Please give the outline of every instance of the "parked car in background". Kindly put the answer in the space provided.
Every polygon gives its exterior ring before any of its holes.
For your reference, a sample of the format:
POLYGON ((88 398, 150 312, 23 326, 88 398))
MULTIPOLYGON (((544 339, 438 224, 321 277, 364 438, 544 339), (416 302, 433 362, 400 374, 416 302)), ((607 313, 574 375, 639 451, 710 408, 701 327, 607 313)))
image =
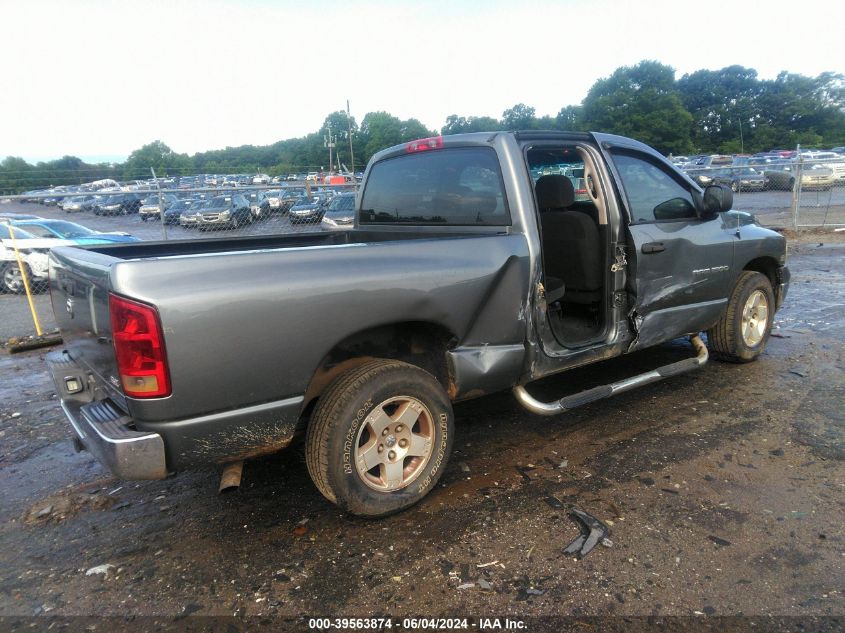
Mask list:
POLYGON ((97 232, 79 224, 63 220, 43 219, 17 221, 12 223, 14 227, 20 227, 33 236, 41 238, 67 240, 77 245, 84 245, 103 244, 138 241, 137 237, 125 232, 97 232))
POLYGON ((253 220, 248 200, 241 194, 216 196, 198 209, 196 215, 196 226, 202 230, 227 228, 235 229, 253 220))
POLYGON ((354 224, 355 206, 356 194, 351 192, 341 194, 332 199, 327 206, 321 222, 323 228, 331 230, 344 230, 352 228, 354 224))
POLYGON ((244 192, 244 196, 247 200, 249 207, 251 216, 250 221, 256 221, 260 219, 269 217, 271 209, 269 201, 267 197, 267 192, 263 191, 257 191, 253 190, 244 192))
POLYGON ((774 162, 766 166, 763 171, 765 182, 765 188, 769 190, 786 191, 793 190, 795 182, 795 166, 790 162, 780 162, 774 162))
POLYGON ((80 212, 90 209, 90 205, 95 201, 93 196, 72 196, 64 199, 62 206, 63 210, 67 213, 80 212))
POLYGON ((191 199, 185 199, 181 200, 178 200, 165 209, 164 216, 164 223, 168 225, 180 224, 180 215, 184 212, 196 207, 198 205, 198 201, 191 199))
POLYGON ((198 224, 198 219, 200 211, 211 202, 211 199, 200 199, 192 201, 192 204, 182 211, 180 213, 178 223, 184 228, 196 228, 198 224))
POLYGON ((121 194, 111 195, 92 208, 95 215, 105 215, 109 216, 120 215, 128 215, 133 213, 137 213, 141 205, 141 199, 139 194, 121 194))
MULTIPOLYGON (((153 194, 144 199, 141 204, 138 211, 140 217, 142 221, 146 221, 150 219, 160 219, 161 213, 159 195, 153 194)), ((161 202, 165 210, 179 199, 173 194, 161 194, 161 202)))
POLYGON ((270 213, 283 213, 287 212, 294 202, 294 198, 284 198, 285 192, 282 190, 273 190, 265 192, 265 198, 270 213))
MULTIPOLYGON (((801 166, 801 190, 830 190, 835 182, 834 171, 820 163, 809 163, 801 166)), ((771 190, 793 190, 799 165, 793 161, 777 164, 767 167, 764 173, 766 180, 766 187, 771 190)))
POLYGON ((733 192, 754 191, 763 191, 766 186, 764 174, 751 167, 732 167, 714 171, 710 174, 713 184, 723 184, 729 186, 733 192))
POLYGON ((845 158, 835 152, 831 151, 825 152, 810 152, 802 156, 805 163, 811 160, 814 164, 828 168, 833 171, 834 181, 834 185, 845 185, 845 158))
POLYGON ((288 216, 291 224, 315 224, 320 223, 325 209, 325 204, 324 200, 318 196, 309 197, 305 196, 298 200, 291 206, 288 216))
POLYGON ((827 191, 831 189, 836 181, 833 169, 820 163, 809 165, 805 165, 801 172, 801 186, 803 190, 818 190, 827 191))
POLYGON ((7 223, 0 223, 0 292, 14 294, 19 294, 25 292, 25 286, 21 269, 19 265, 16 250, 23 264, 23 268, 28 281, 32 282, 30 290, 38 292, 46 289, 48 278, 48 252, 51 247, 63 245, 73 245, 72 241, 40 238, 19 227, 11 226, 7 223))

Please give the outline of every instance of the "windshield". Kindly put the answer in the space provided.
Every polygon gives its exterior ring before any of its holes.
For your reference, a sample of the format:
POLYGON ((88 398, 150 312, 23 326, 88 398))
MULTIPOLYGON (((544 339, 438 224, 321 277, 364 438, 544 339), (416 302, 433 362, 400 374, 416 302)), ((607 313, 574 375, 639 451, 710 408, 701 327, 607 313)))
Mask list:
POLYGON ((353 211, 354 207, 355 197, 343 195, 338 197, 337 197, 331 202, 329 207, 331 211, 353 211))
POLYGON ((75 223, 63 221, 53 221, 46 225, 30 224, 26 224, 26 230, 40 237, 50 237, 75 238, 93 235, 95 232, 85 227, 75 223))

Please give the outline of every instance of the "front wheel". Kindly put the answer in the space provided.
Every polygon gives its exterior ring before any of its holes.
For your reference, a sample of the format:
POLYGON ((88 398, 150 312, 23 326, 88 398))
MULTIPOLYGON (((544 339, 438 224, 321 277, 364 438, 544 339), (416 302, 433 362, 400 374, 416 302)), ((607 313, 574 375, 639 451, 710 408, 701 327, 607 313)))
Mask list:
MULTIPOLYGON (((26 289, 23 277, 21 270, 16 262, 12 262, 7 264, 3 269, 2 274, 2 290, 7 293, 12 294, 23 294, 26 289)), ((24 274, 26 274, 31 290, 32 288, 32 276, 28 266, 25 262, 23 265, 24 274)))
POLYGON ((775 309, 775 301, 771 283, 765 275, 752 271, 743 271, 739 277, 730 298, 726 312, 715 326, 708 331, 709 346, 715 357, 721 360, 739 363, 754 361, 764 350, 770 335, 775 309))
POLYGON ((403 510, 421 500, 436 484, 444 470, 453 444, 453 413, 450 401, 442 387, 431 374, 413 365, 393 360, 376 360, 349 370, 336 379, 321 397, 308 427, 306 442, 306 461, 312 480, 325 497, 351 513, 367 517, 381 517, 403 510))

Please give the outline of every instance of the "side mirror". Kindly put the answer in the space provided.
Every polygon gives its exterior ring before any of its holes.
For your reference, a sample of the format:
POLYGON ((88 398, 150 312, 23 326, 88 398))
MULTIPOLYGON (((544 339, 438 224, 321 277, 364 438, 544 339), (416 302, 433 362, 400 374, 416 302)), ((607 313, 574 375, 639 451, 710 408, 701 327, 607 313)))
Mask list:
POLYGON ((703 197, 704 203, 704 212, 706 216, 713 217, 717 214, 731 209, 733 204, 733 192, 727 185, 712 185, 705 188, 703 197))

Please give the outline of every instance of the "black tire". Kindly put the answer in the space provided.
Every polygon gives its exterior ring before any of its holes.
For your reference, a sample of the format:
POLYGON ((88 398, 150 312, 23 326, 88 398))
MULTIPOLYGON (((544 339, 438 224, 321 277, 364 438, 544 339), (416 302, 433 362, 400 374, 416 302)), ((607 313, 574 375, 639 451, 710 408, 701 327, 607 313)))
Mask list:
MULTIPOLYGON (((0 273, 0 288, 4 293, 13 294, 24 294, 26 290, 20 270, 17 262, 8 262, 2 269, 0 273)), ((23 267, 23 271, 29 283, 30 288, 34 293, 36 290, 33 286, 33 279, 28 265, 24 262, 23 267)))
POLYGON ((147 222, 148 220, 149 219, 145 216, 141 216, 141 221, 143 222, 147 222))
POLYGON ((344 372, 323 393, 308 426, 306 441, 306 461, 312 480, 323 495, 346 511, 364 517, 381 517, 401 511, 418 502, 433 489, 445 469, 453 444, 453 413, 450 400, 442 387, 431 374, 413 365, 394 360, 376 360, 344 372), (356 457, 364 453, 367 445, 374 448, 378 443, 380 460, 401 463, 401 480, 390 490, 391 481, 383 482, 385 489, 378 489, 378 478, 386 478, 387 464, 378 464, 367 473, 360 474, 356 457), (393 449, 411 451, 407 440, 401 438, 400 431, 418 438, 426 436, 425 446, 428 454, 418 457, 407 455, 396 458, 393 449), (413 404, 418 417, 404 429, 391 415, 398 416, 405 403, 413 404), (373 434, 374 420, 391 419, 390 423, 381 434, 373 434), (398 408, 391 414, 394 399, 398 408))
POLYGON ((717 324, 708 331, 708 346, 714 358, 727 362, 744 363, 754 361, 764 350, 770 335, 775 309, 774 293, 769 278, 759 272, 743 271, 739 277, 729 299, 727 309, 717 324), (743 334, 743 314, 750 299, 758 291, 765 297, 766 307, 765 323, 759 339, 749 342, 748 337, 743 334))

